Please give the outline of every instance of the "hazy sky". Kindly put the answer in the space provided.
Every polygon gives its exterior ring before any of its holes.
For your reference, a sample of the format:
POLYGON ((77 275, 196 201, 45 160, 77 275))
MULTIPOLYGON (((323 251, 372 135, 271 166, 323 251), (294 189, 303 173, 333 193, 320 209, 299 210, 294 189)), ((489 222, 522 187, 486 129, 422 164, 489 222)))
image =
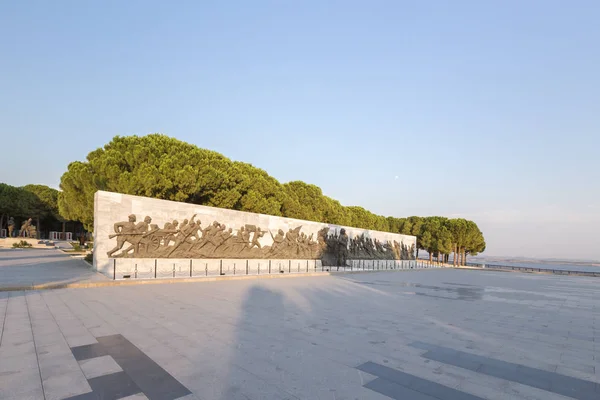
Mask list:
POLYGON ((600 2, 596 0, 401 1, 307 1, 20 1, 0 1, 0 131, 2 148, 0 181, 16 185, 39 183, 56 187, 68 163, 107 143, 114 136, 160 132, 262 168, 281 181, 300 180, 319 185, 325 193, 347 205, 359 205, 379 214, 399 216, 420 215, 460 216, 476 220, 486 237, 489 255, 600 258, 600 2))

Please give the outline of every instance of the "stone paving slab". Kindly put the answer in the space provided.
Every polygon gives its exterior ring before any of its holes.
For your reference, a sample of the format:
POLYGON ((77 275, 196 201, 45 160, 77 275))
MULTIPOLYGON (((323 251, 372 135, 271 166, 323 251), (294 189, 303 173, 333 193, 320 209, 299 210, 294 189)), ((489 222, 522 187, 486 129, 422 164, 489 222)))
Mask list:
POLYGON ((596 278, 514 274, 449 269, 432 271, 384 272, 282 279, 250 280, 35 291, 0 292, 0 399, 83 399, 110 398, 153 399, 159 389, 161 399, 365 399, 414 398, 446 400, 455 399, 533 399, 544 400, 600 398, 594 391, 600 385, 600 289, 596 278), (157 380, 171 383, 158 388, 145 374, 163 376, 157 380))

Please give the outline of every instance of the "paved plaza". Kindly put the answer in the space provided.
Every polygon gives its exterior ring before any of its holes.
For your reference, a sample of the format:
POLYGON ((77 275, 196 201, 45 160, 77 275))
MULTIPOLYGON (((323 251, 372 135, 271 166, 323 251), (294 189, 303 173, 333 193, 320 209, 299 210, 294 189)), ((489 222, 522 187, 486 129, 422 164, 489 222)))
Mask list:
POLYGON ((46 284, 65 284, 91 282, 109 280, 104 275, 97 273, 82 259, 74 258, 57 249, 0 249, 0 288, 19 287, 46 284))
POLYGON ((197 283, 185 283, 18 292, 0 292, 0 399, 222 399, 366 399, 452 400, 499 399, 600 399, 600 332, 598 328, 600 280, 596 278, 556 276, 450 269, 343 274, 332 276, 197 283))

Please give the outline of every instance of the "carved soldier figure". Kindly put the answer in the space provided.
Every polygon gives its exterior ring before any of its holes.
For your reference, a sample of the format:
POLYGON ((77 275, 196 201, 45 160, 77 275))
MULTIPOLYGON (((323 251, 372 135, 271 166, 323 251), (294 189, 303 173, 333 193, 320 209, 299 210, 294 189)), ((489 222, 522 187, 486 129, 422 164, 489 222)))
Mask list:
POLYGON ((340 234, 337 239, 337 263, 338 271, 340 266, 346 266, 347 251, 348 243, 349 238, 344 228, 340 229, 340 234))
POLYGON ((224 234, 226 228, 225 224, 217 223, 209 233, 206 238, 207 242, 204 243, 202 247, 207 243, 213 244, 213 249, 208 253, 213 254, 224 242, 228 238, 227 234, 224 234))
POLYGON ((250 248, 251 243, 250 242, 250 232, 247 230, 242 226, 240 229, 241 234, 241 238, 243 242, 243 245, 242 250, 247 249, 245 248, 250 248))
POLYGON ((273 242, 270 252, 271 254, 275 254, 281 251, 283 246, 283 242, 285 241, 285 235, 283 230, 279 228, 277 235, 273 236, 272 232, 270 232, 273 242))
POLYGON ((254 233, 252 241, 249 248, 251 249, 256 246, 259 249, 261 249, 261 245, 259 241, 259 239, 263 237, 265 232, 266 231, 261 231, 260 227, 257 227, 256 231, 254 233))
POLYGON ((115 234, 109 235, 109 238, 117 237, 117 245, 111 250, 107 252, 108 257, 112 257, 113 254, 121 249, 124 245, 127 242, 131 243, 132 238, 131 234, 135 233, 135 227, 136 216, 132 214, 128 216, 128 221, 118 222, 114 224, 114 228, 115 234))
POLYGON ((13 236, 12 235, 14 228, 15 224, 13 216, 8 219, 7 228, 8 226, 8 236, 9 238, 13 236))
POLYGON ((214 220, 213 223, 208 225, 205 229, 201 229, 202 235, 200 239, 194 247, 193 252, 197 252, 205 246, 210 243, 214 244, 214 240, 212 239, 218 232, 222 232, 225 228, 225 226, 214 220))
POLYGON ((408 249, 406 245, 405 245, 402 240, 401 245, 401 260, 406 260, 410 259, 408 253, 408 249))
POLYGON ((376 251, 380 253, 383 253, 384 251, 380 241, 377 239, 376 238, 374 242, 376 250, 376 251))
POLYGON ((163 238, 163 246, 168 247, 170 242, 175 240, 174 239, 175 235, 179 232, 178 227, 179 223, 177 220, 173 220, 172 224, 168 222, 164 225, 163 231, 165 234, 163 238))
POLYGON ((390 241, 388 239, 383 245, 384 250, 386 257, 386 259, 394 259, 394 252, 393 247, 390 241))
POLYGON ((200 221, 193 221, 197 214, 194 214, 189 221, 185 218, 180 227, 179 232, 175 237, 175 243, 167 253, 166 256, 170 257, 172 253, 176 250, 180 248, 183 243, 191 243, 187 250, 196 242, 192 242, 189 238, 195 235, 198 235, 198 226, 200 225, 200 221))
POLYGON ((218 250, 220 254, 227 256, 230 250, 232 242, 235 238, 232 228, 225 230, 225 225, 221 223, 218 233, 217 237, 213 240, 214 247, 210 253, 210 255, 214 254, 218 250))
POLYGON ((139 222, 135 227, 133 233, 127 241, 132 244, 120 254, 125 255, 133 250, 133 256, 144 256, 146 251, 146 246, 143 250, 141 255, 140 252, 140 245, 143 241, 143 235, 147 233, 151 222, 151 217, 146 216, 143 221, 139 222))
POLYGON ((179 227, 180 233, 178 236, 183 235, 183 232, 185 232, 187 226, 189 221, 187 220, 189 219, 184 219, 179 227))
POLYGON ((327 247, 327 243, 326 241, 329 230, 329 227, 325 227, 318 231, 317 240, 317 242, 320 248, 323 250, 327 247))
POLYGON ((298 242, 299 248, 298 252, 300 256, 305 257, 309 256, 310 254, 309 243, 309 239, 307 235, 303 232, 299 235, 298 242))

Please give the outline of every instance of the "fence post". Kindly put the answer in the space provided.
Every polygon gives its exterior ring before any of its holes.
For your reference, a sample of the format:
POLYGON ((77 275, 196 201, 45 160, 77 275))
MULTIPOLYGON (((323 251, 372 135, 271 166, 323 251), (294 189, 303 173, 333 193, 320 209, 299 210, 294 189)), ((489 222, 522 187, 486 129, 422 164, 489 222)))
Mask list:
POLYGON ((205 275, 208 276, 208 263, 205 263, 205 275))
POLYGON ((173 279, 175 276, 175 263, 173 263, 173 279))
POLYGON ((246 275, 248 275, 249 271, 249 261, 247 258, 246 263, 246 275))
POLYGON ((307 260, 306 263, 306 271, 308 274, 309 268, 309 260, 307 260))
POLYGON ((154 273, 154 277, 156 280, 157 276, 157 259, 155 259, 154 273))
POLYGON ((288 273, 291 273, 291 258, 289 261, 288 269, 288 273))
POLYGON ((137 279, 137 262, 135 265, 134 274, 134 278, 137 279))
POLYGON ((192 277, 192 272, 193 268, 192 261, 194 260, 190 259, 190 277, 192 277))
POLYGON ((270 275, 271 273, 271 261, 269 258, 269 264, 268 271, 270 275))
POLYGON ((113 280, 116 280, 116 259, 117 258, 113 259, 113 280))
POLYGON ((234 262, 233 271, 234 276, 236 272, 236 265, 234 262))
POLYGON ((260 263, 258 263, 258 275, 260 275, 260 263))

